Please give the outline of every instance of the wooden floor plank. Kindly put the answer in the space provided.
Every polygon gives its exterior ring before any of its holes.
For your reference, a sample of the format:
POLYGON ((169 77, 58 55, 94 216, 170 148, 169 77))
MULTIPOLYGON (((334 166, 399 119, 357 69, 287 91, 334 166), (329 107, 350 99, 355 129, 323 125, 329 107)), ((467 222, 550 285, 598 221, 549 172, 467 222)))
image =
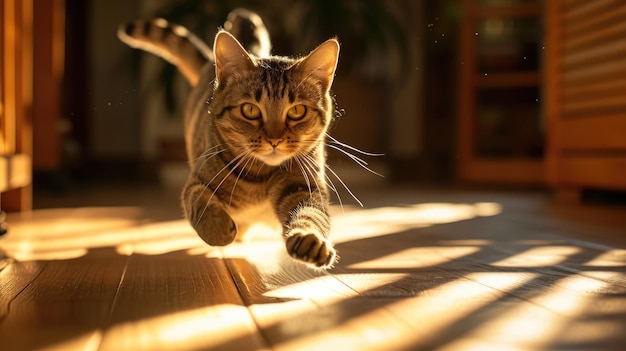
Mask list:
MULTIPOLYGON (((60 349, 65 350, 85 350, 97 343, 101 329, 107 320, 112 303, 126 263, 126 257, 119 256, 111 249, 92 250, 84 256, 77 259, 45 262, 43 271, 11 303, 9 314, 0 325, 0 338, 4 345, 9 345, 11 350, 60 349)), ((41 264, 35 261, 22 264, 41 264)))
POLYGON ((457 222, 339 244, 339 251, 350 258, 340 263, 341 279, 360 293, 390 297, 399 294, 407 296, 405 300, 394 301, 387 306, 405 321, 419 328, 419 338, 414 347, 451 349, 469 347, 485 348, 490 347, 534 349, 556 347, 567 344, 562 338, 574 337, 568 328, 574 325, 585 325, 589 330, 587 337, 577 336, 578 343, 609 347, 626 342, 624 334, 608 332, 603 327, 613 318, 626 320, 626 305, 622 298, 626 293, 621 283, 626 276, 626 264, 620 250, 574 241, 563 236, 548 234, 528 225, 513 224, 501 218, 457 222), (594 275, 594 269, 608 269, 611 276, 609 280, 594 275), (468 300, 460 294, 477 294, 468 300), (589 270, 588 262, 595 262, 596 268, 589 270), (598 318, 598 314, 611 317, 598 318), (497 334, 488 330, 500 330, 497 334))
POLYGON ((109 322, 102 340, 101 350, 192 350, 207 349, 246 350, 265 349, 264 341, 258 333, 221 258, 208 258, 204 256, 191 256, 185 251, 150 256, 134 254, 131 258, 118 292, 109 322))
MULTIPOLYGON (((439 236, 435 240, 432 236, 415 231, 410 231, 388 239, 389 244, 398 247, 378 251, 383 256, 378 256, 375 251, 365 250, 353 258, 346 267, 339 267, 343 274, 339 278, 365 295, 387 297, 389 304, 382 307, 390 311, 403 321, 413 326, 412 331, 403 337, 407 347, 423 349, 433 349, 444 347, 450 342, 473 332, 482 322, 506 310, 512 306, 530 304, 525 299, 515 296, 510 296, 506 291, 524 284, 532 276, 523 272, 499 272, 487 266, 473 265, 463 262, 465 257, 480 254, 482 246, 472 246, 484 242, 475 238, 468 240, 445 240, 452 238, 439 236), (489 286, 477 278, 482 276, 485 281, 493 279, 501 285, 489 286), (391 299, 399 294, 406 296, 402 299, 391 299), (451 243, 441 245, 447 241, 451 243), (440 242, 437 246, 434 241, 440 242)), ((493 336, 483 336, 485 344, 498 344, 493 336)), ((533 347, 527 344, 515 344, 513 338, 507 347, 533 347)), ((385 247, 382 243, 372 243, 372 246, 385 247)), ((551 311, 544 311, 543 315, 551 315, 551 311)), ((350 249, 349 244, 343 247, 350 249)))
POLYGON ((12 262, 11 260, 7 260, 6 265, 0 272, 0 323, 6 318, 9 312, 9 306, 14 299, 40 274, 46 263, 30 262, 12 262))
MULTIPOLYGON (((553 206, 543 194, 530 193, 398 189, 366 190, 361 197, 368 208, 333 207, 333 238, 342 260, 330 272, 314 272, 289 258, 279 235, 264 235, 220 249, 206 247, 179 216, 176 208, 136 207, 125 197, 123 207, 98 207, 74 209, 51 209, 11 223, 12 234, 0 240, 0 248, 19 257, 0 272, 0 308, 6 318, 0 320, 0 339, 19 351, 37 348, 70 350, 249 349, 302 350, 337 349, 379 350, 384 349, 619 349, 626 341, 626 241, 616 238, 626 232, 626 221, 613 209, 600 207, 565 209, 553 206)), ((116 199, 107 197, 108 206, 116 199)), ((81 205, 89 199, 80 196, 81 205)))
POLYGON ((262 333, 275 350, 320 350, 346 347, 357 350, 377 350, 398 347, 402 345, 393 341, 391 337, 410 333, 409 326, 391 313, 382 307, 386 303, 378 299, 360 297, 357 292, 345 285, 333 275, 320 273, 316 274, 304 266, 291 263, 285 271, 273 272, 276 276, 268 277, 265 272, 257 270, 242 259, 229 259, 227 263, 238 285, 252 288, 243 290, 242 295, 262 333), (275 283, 283 281, 280 287, 275 283))

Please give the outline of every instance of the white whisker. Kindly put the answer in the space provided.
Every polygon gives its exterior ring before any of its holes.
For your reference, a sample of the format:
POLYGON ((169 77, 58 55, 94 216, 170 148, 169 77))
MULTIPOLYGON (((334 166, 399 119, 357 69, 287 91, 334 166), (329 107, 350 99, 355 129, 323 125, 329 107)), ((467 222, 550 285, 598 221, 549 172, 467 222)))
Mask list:
MULTIPOLYGON (((216 173, 211 180, 210 180, 205 184, 205 188, 201 194, 200 194, 196 200, 198 202, 204 192, 215 179, 233 164, 236 165, 226 173, 223 178, 220 182, 216 187, 210 197, 207 201, 205 205, 203 210, 198 217, 196 225, 198 224, 200 220, 204 215, 212 199, 215 195, 218 190, 224 182, 233 171, 240 163, 242 159, 250 153, 243 153, 236 156, 227 164, 222 167, 219 172, 216 173)), ((195 201, 193 207, 198 203, 195 201)))
MULTIPOLYGON (((234 174, 234 170, 238 168, 248 157, 248 156, 252 153, 248 151, 248 152, 237 155, 231 162, 224 167, 226 167, 230 168, 228 172, 227 173, 218 184, 213 192, 213 193, 207 202, 210 203, 212 199, 215 195, 218 190, 230 175, 234 174), (227 166, 232 164, 234 160, 237 160, 236 164, 231 168, 227 166)), ((209 185, 211 182, 210 180, 209 185)), ((224 169, 223 167, 222 170, 224 169)))
POLYGON ((360 166, 371 173, 384 178, 384 176, 368 167, 368 163, 360 158, 338 147, 334 145, 328 145, 328 146, 338 151, 339 151, 351 159, 360 166))
POLYGON ((232 205, 232 201, 233 197, 236 187, 237 184, 242 175, 243 171, 246 170, 249 163, 249 162, 254 158, 250 157, 250 153, 247 153, 245 157, 245 162, 243 166, 239 172, 237 176, 233 186, 231 190, 231 195, 229 201, 229 205, 232 205))
POLYGON ((216 145, 204 151, 201 155, 194 159, 191 159, 190 162, 195 162, 203 158, 208 157, 212 157, 215 155, 227 150, 226 146, 222 149, 218 151, 214 151, 214 150, 219 148, 223 146, 223 145, 219 144, 221 145, 216 145))
POLYGON ((385 156, 385 154, 376 153, 372 153, 364 151, 352 146, 345 143, 339 141, 330 135, 326 134, 331 140, 334 143, 344 147, 361 154, 368 156, 376 157, 385 156))
POLYGON ((343 186, 346 190, 358 203, 361 207, 364 207, 363 204, 349 188, 337 174, 327 165, 326 164, 326 169, 328 169, 336 178, 343 186))
POLYGON ((305 181, 307 185, 310 196, 312 196, 312 192, 311 185, 309 178, 299 158, 301 156, 297 155, 294 158, 294 159, 299 167, 305 179, 305 181))
MULTIPOLYGON (((318 178, 315 175, 320 173, 319 170, 320 169, 317 164, 317 162, 310 156, 312 155, 304 154, 303 153, 302 157, 305 167, 309 172, 318 190, 318 192, 320 196, 320 198, 323 198, 322 191, 320 184, 318 183, 318 178), (317 172, 315 172, 316 167, 317 168, 317 172)), ((323 179, 319 179, 321 181, 323 181, 323 179)))

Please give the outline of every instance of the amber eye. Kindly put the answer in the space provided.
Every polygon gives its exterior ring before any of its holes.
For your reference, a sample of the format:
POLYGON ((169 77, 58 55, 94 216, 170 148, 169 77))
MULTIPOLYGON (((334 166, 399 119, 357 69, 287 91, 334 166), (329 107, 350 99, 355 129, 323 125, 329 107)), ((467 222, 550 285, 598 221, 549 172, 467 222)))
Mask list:
POLYGON ((261 117, 261 112, 258 106, 255 105, 250 103, 245 103, 241 105, 241 112, 245 118, 253 120, 261 117))
POLYGON ((302 119, 305 115, 307 110, 306 106, 300 104, 292 107, 288 110, 287 115, 291 120, 298 120, 302 119))

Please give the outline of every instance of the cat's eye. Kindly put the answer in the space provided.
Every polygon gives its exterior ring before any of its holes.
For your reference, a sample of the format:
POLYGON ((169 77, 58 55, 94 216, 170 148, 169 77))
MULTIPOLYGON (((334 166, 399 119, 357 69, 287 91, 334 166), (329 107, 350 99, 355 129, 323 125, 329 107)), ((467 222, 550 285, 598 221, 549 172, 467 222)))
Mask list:
POLYGON ((250 103, 245 103, 241 105, 241 112, 244 117, 251 120, 258 119, 261 117, 261 112, 258 106, 255 105, 250 103))
POLYGON ((292 107, 288 110, 287 115, 291 120, 298 120, 302 119, 305 115, 307 110, 306 106, 300 104, 292 107))

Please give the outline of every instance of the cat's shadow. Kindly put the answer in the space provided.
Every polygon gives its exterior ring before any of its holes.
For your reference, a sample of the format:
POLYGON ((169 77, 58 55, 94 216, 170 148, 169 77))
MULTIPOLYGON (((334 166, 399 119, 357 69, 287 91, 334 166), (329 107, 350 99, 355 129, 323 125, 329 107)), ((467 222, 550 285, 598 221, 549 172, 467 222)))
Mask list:
POLYGON ((308 285, 317 278, 328 275, 324 272, 312 269, 296 261, 280 250, 284 250, 283 245, 277 246, 271 251, 267 251, 260 255, 254 255, 250 257, 230 257, 225 254, 224 261, 233 279, 245 305, 276 303, 305 299, 308 285))

